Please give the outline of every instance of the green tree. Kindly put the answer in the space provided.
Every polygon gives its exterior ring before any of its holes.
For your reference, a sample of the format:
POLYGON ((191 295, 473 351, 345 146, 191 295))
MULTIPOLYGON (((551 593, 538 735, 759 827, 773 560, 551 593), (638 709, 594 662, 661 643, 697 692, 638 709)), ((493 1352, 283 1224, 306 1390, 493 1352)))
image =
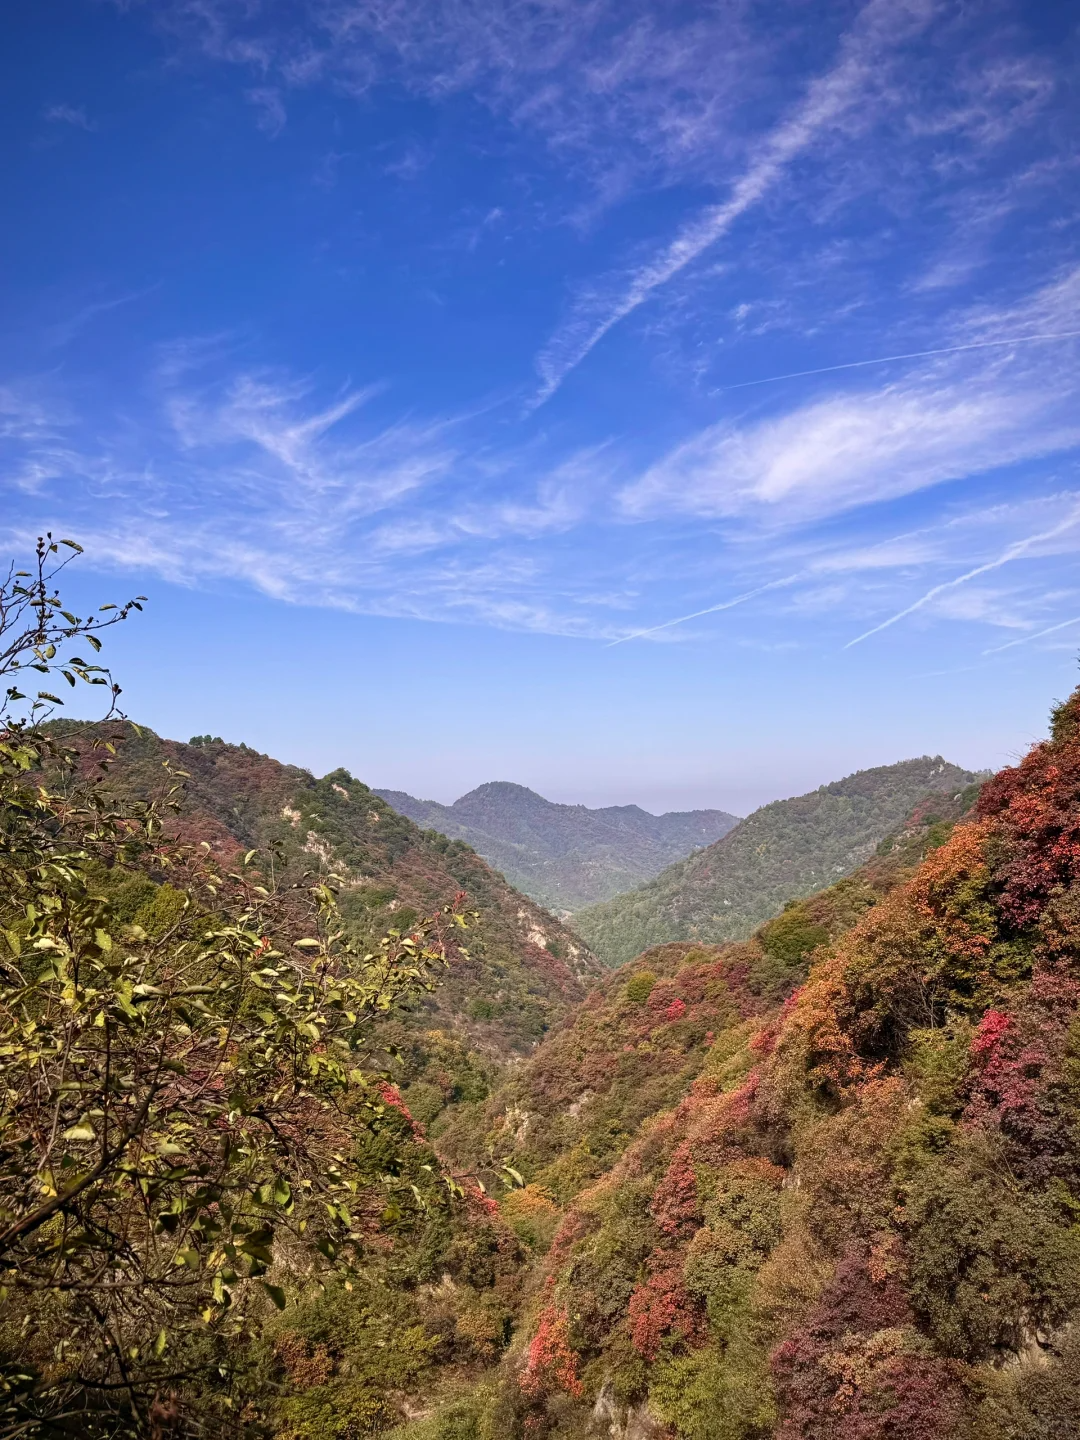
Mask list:
POLYGON ((27 674, 105 686, 113 719, 120 691, 107 671, 70 653, 140 606, 142 599, 82 619, 63 609, 56 590, 61 543, 39 540, 35 572, 10 571, 0 591, 0 675, 10 682, 0 713, 0 1374, 0 1436, 186 1434, 211 1362, 221 1406, 214 1433, 246 1427, 242 1414, 229 1421, 228 1354, 263 1307, 285 1305, 288 1276, 322 1266, 347 1275, 375 1230, 399 1224, 425 1202, 401 1157, 412 1133, 383 1069, 374 1023, 401 1002, 432 988, 465 916, 452 910, 366 952, 355 945, 336 908, 334 876, 273 884, 251 851, 226 872, 207 853, 163 841, 163 825, 185 777, 165 771, 160 797, 134 807, 109 802, 100 783, 113 746, 106 738, 78 750, 65 744, 61 727, 43 725, 61 703, 56 693, 19 691, 27 674))

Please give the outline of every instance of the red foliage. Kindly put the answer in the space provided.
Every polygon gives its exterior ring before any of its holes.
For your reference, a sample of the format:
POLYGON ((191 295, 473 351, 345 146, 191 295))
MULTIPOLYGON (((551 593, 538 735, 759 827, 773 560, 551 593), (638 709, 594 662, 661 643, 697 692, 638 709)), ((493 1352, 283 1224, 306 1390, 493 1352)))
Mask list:
POLYGON ((945 1360, 906 1352, 903 1330, 914 1321, 900 1282, 878 1266, 872 1279, 866 1253, 855 1249, 838 1264, 834 1278, 802 1327, 775 1350, 771 1365, 782 1412, 777 1440, 937 1440, 955 1431, 967 1403, 957 1367, 945 1360))
POLYGON ((568 1318, 565 1312, 549 1305, 541 1312, 536 1332, 529 1346, 526 1363, 520 1378, 520 1387, 523 1393, 533 1399, 538 1399, 554 1390, 560 1390, 577 1398, 582 1396, 583 1388, 577 1372, 577 1356, 570 1347, 568 1318))
POLYGON ((1066 1099, 1067 1080, 1064 1072, 1070 1030, 1080 1005, 1080 982, 1054 971, 1039 968, 1011 1015, 994 1009, 985 1014, 971 1045, 971 1054, 977 1068, 969 1084, 969 1102, 963 1119, 969 1126, 994 1127, 1010 1142, 1011 1164, 1027 1177, 1044 1180, 1054 1175, 1076 1175, 1077 1161, 1074 1126, 1076 1118, 1066 1099))
POLYGON ((656 1189, 651 1204, 651 1210, 661 1231, 666 1235, 673 1238, 690 1234, 701 1219, 691 1147, 684 1141, 675 1151, 667 1170, 656 1189))
POLYGON ((414 1137, 422 1140, 424 1136, 424 1128, 413 1117, 404 1102, 396 1086, 388 1082, 382 1081, 376 1086, 382 1103, 399 1112, 414 1137))
POLYGON ((996 1050, 1001 1040, 1011 1027, 1013 1022, 1010 1016, 1000 1011, 991 1009, 984 1014, 970 1047, 973 1058, 984 1059, 996 1050))
POLYGON ((493 1217, 501 1214, 500 1207, 497 1201, 487 1195, 476 1186, 470 1186, 466 1191, 466 1202, 469 1207, 487 1217, 493 1217))
POLYGON ((779 1031, 779 1023, 775 1022, 764 1027, 751 1037, 748 1046, 751 1052, 764 1059, 770 1055, 775 1047, 779 1031))
POLYGON ((1008 838, 1008 856, 997 877, 1002 882, 1001 909, 1018 929, 1035 921, 1055 891, 1080 879, 1080 694, 1073 696, 1057 717, 1055 732, 1061 737, 1034 748, 1018 766, 1002 770, 983 787, 978 804, 978 814, 993 819, 996 828, 1008 838))
POLYGON ((688 1293, 683 1283, 683 1252, 655 1251, 651 1260, 649 1278, 635 1289, 630 1298, 628 1309, 632 1344, 643 1358, 650 1361, 655 1359, 665 1336, 670 1335, 688 1345, 702 1344, 706 1335, 700 1303, 688 1293))
POLYGON ((664 1013, 666 1021, 672 1022, 682 1018, 685 1014, 687 1009, 686 1003, 681 997, 676 997, 667 1007, 664 1013))

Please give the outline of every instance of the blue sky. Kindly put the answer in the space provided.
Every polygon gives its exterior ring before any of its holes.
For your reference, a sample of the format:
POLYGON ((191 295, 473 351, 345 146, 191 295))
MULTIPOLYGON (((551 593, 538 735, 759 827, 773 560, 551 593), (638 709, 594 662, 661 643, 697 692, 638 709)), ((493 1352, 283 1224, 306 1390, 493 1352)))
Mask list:
POLYGON ((558 800, 745 809, 865 766, 930 751, 975 766, 1002 764, 1043 731, 1048 704, 1074 685, 1080 638, 1080 172, 1080 27, 1073 6, 909 0, 679 3, 629 0, 39 0, 0 21, 6 225, 0 238, 0 536, 15 554, 44 526, 76 536, 88 549, 71 585, 84 604, 142 589, 152 602, 110 649, 132 714, 170 735, 209 730, 318 770, 344 763, 368 781, 446 800, 489 778, 519 779, 558 800))

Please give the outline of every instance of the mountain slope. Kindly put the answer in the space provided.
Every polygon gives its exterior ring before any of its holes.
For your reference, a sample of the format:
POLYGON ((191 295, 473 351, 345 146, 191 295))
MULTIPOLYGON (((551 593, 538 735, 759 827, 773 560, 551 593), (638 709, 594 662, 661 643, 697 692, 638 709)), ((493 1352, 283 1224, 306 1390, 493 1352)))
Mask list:
POLYGON ((673 865, 649 883, 607 902, 574 913, 574 926, 606 964, 624 964, 647 947, 677 940, 723 941, 743 938, 789 900, 810 894, 857 867, 926 793, 953 794, 977 780, 975 776, 934 756, 859 772, 803 796, 763 806, 708 848, 673 865))
POLYGON ((507 782, 491 782, 478 787, 448 806, 417 799, 400 791, 378 789, 374 792, 417 824, 466 841, 522 891, 557 912, 566 912, 610 897, 656 875, 670 863, 720 838, 738 823, 737 818, 721 810, 674 811, 656 817, 634 805, 595 809, 551 802, 525 787, 507 782))
MULTIPOLYGON (((490 1055, 526 1051, 583 992, 583 986, 601 967, 586 947, 560 922, 506 882, 463 842, 424 832, 343 769, 316 780, 308 771, 282 764, 249 748, 212 741, 184 745, 143 730, 124 734, 105 784, 114 793, 143 800, 170 787, 167 765, 183 776, 183 801, 171 827, 182 841, 207 844, 225 862, 253 847, 265 855, 275 848, 288 876, 305 870, 332 871, 345 879, 340 900, 343 915, 362 933, 376 940, 391 926, 403 930, 464 892, 466 906, 480 912, 478 925, 468 938, 469 959, 453 969, 416 1021, 446 1028, 490 1055)), ((99 727, 63 725, 65 735, 93 732, 99 727)))
POLYGON ((690 941, 673 942, 646 950, 627 965, 606 974, 522 1065, 514 1067, 476 1115, 448 1115, 434 1128, 440 1146, 461 1167, 479 1166, 499 1155, 561 1204, 609 1168, 647 1119, 681 1100, 711 1052, 715 1064, 728 1055, 805 980, 814 950, 838 940, 912 874, 927 856, 940 847, 977 800, 977 786, 920 804, 869 860, 834 885, 788 905, 746 940, 716 945, 690 941))
POLYGON ((981 788, 973 814, 951 824, 966 799, 946 798, 942 823, 926 814, 858 873, 791 907, 748 940, 721 947, 667 945, 604 982, 487 1108, 499 1153, 513 1155, 530 1184, 504 1199, 502 1213, 540 1259, 529 1282, 528 1318, 494 1382, 485 1382, 432 1417, 395 1431, 396 1440, 477 1440, 495 1434, 526 1440, 585 1440, 600 1433, 662 1440, 1073 1440, 1080 1426, 1080 691, 1055 711, 1052 738, 981 788), (755 984, 773 960, 789 969, 783 986, 755 984))

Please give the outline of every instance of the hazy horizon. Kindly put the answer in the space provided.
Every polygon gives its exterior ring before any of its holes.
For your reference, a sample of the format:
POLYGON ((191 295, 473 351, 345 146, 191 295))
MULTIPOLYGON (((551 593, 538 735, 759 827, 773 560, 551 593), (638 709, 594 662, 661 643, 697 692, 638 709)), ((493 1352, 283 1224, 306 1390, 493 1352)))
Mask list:
POLYGON ((1049 705, 1074 687, 1079 640, 1080 267, 1074 146, 1078 29, 1066 7, 923 0, 815 0, 811 5, 483 0, 386 6, 371 0, 48 0, 0 20, 6 226, 0 268, 0 543, 14 557, 49 527, 87 546, 70 586, 80 604, 142 590, 151 604, 111 651, 130 712, 175 738, 210 730, 319 771, 345 765, 369 782, 447 801, 498 773, 569 804, 748 810, 866 767, 937 752, 968 768, 999 767, 1044 733, 1049 705))

